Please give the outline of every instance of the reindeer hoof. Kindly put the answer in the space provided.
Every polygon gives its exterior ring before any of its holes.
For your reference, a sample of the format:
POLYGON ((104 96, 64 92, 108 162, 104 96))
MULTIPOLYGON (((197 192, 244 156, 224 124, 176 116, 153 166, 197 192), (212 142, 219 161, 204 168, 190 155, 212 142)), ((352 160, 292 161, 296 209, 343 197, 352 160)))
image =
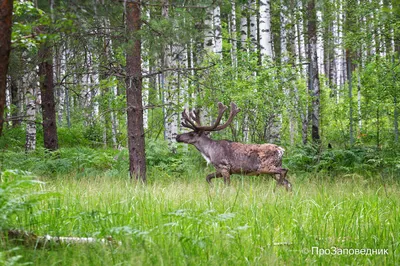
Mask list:
POLYGON ((282 180, 284 181, 282 182, 288 192, 291 192, 292 190, 292 186, 290 182, 285 179, 286 180, 282 180))

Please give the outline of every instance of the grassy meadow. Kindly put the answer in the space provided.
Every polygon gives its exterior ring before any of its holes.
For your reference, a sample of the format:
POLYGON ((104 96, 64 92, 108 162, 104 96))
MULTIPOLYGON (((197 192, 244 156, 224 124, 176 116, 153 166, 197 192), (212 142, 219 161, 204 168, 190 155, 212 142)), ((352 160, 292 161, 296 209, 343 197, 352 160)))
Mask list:
POLYGON ((215 180, 213 187, 209 187, 204 180, 206 170, 195 172, 184 177, 158 176, 157 171, 153 171, 146 186, 136 185, 125 178, 120 178, 101 175, 82 177, 75 175, 66 175, 61 178, 41 177, 45 184, 39 184, 30 188, 30 192, 47 192, 48 196, 31 207, 12 216, 13 226, 40 235, 89 237, 104 238, 110 236, 121 244, 93 244, 55 245, 35 248, 27 245, 13 245, 3 240, 0 260, 9 265, 27 262, 36 265, 277 265, 399 265, 400 223, 400 187, 398 182, 390 179, 385 182, 356 175, 341 176, 334 180, 310 175, 305 178, 291 172, 290 178, 294 186, 292 194, 276 186, 272 178, 233 176, 231 187, 225 187, 221 180, 215 180), (323 249, 387 249, 388 254, 360 255, 319 255, 312 251, 312 247, 323 249))

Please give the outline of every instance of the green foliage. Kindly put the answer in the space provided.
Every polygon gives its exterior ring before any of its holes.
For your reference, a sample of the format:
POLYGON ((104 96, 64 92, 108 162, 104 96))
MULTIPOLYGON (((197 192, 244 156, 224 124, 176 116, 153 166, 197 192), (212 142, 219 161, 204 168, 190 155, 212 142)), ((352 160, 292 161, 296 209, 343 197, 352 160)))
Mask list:
POLYGON ((57 131, 59 144, 60 147, 68 147, 85 146, 89 146, 91 143, 91 139, 86 136, 85 136, 90 127, 85 129, 78 125, 74 126, 70 128, 64 127, 58 127, 57 131), (84 134, 81 133, 84 132, 84 134))
POLYGON ((18 170, 2 170, 0 178, 0 232, 13 226, 12 220, 15 215, 22 212, 29 212, 33 205, 34 204, 44 199, 44 194, 40 192, 34 192, 30 191, 34 186, 43 185, 44 183, 38 180, 29 172, 18 170))
POLYGON ((25 133, 26 135, 24 128, 20 127, 15 127, 17 128, 10 128, 6 130, 4 130, 3 134, 0 138, 0 149, 6 149, 18 147, 24 147, 25 143, 25 133))
POLYGON ((169 148, 167 142, 158 140, 148 140, 146 146, 146 160, 148 165, 152 170, 157 172, 159 171, 168 173, 170 175, 177 175, 185 173, 189 173, 197 170, 199 165, 198 161, 198 157, 192 153, 185 151, 188 147, 184 145, 179 145, 176 153, 172 153, 169 148))
POLYGON ((86 139, 94 144, 101 145, 103 142, 103 125, 100 123, 98 123, 94 122, 86 127, 83 133, 83 135, 85 138, 86 139))
POLYGON ((24 265, 28 265, 31 263, 21 263, 20 260, 24 257, 21 255, 9 255, 9 254, 14 252, 18 252, 19 248, 18 247, 5 251, 0 251, 0 265, 9 266, 15 266, 13 265, 19 266, 24 265))
POLYGON ((309 146, 300 146, 291 150, 289 154, 284 158, 284 164, 293 172, 317 172, 329 177, 336 176, 342 174, 352 174, 357 173, 366 176, 373 176, 376 174, 382 174, 392 176, 400 176, 400 162, 397 149, 382 151, 378 150, 375 148, 356 146, 349 149, 326 149, 322 151, 318 150, 315 146, 307 145, 309 146))
MULTIPOLYGON (((56 177, 61 177, 66 175, 75 174, 77 178, 88 176, 94 176, 102 174, 111 177, 120 177, 125 178, 128 176, 129 162, 129 157, 127 149, 122 150, 90 148, 83 146, 73 145, 74 136, 72 135, 70 140, 71 147, 61 148, 54 152, 49 152, 42 148, 38 148, 34 151, 27 154, 19 150, 8 150, 0 153, 0 161, 4 169, 20 169, 24 171, 30 171, 39 176, 56 177)), ((146 158, 149 169, 153 172, 157 172, 161 171, 170 176, 177 176, 195 171, 200 168, 204 167, 204 160, 199 156, 197 151, 185 151, 188 146, 178 146, 178 153, 172 153, 165 141, 148 139, 146 147, 146 158)), ((88 143, 83 139, 75 138, 77 142, 88 143)), ((65 131, 64 134, 75 134, 74 131, 65 131)), ((62 143, 67 144, 69 140, 65 139, 62 143)))

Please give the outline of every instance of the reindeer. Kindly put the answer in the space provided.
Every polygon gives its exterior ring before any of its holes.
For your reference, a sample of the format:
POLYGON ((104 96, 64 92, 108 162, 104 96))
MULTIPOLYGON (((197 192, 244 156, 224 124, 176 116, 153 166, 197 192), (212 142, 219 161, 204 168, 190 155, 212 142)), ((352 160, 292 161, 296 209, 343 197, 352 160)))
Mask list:
POLYGON ((194 145, 200 152, 207 162, 213 164, 217 172, 207 175, 206 180, 210 185, 212 179, 222 177, 226 185, 230 185, 230 174, 258 175, 265 174, 273 174, 278 184, 283 186, 290 192, 293 185, 285 178, 288 171, 287 169, 282 168, 282 158, 284 149, 274 144, 246 144, 224 140, 214 140, 209 137, 209 132, 223 130, 231 124, 235 116, 240 112, 235 103, 232 102, 229 117, 225 124, 220 125, 222 117, 228 107, 219 102, 218 105, 219 110, 217 118, 212 126, 202 126, 200 119, 200 110, 195 110, 188 113, 185 108, 182 114, 182 126, 191 129, 191 132, 180 134, 176 137, 177 142, 181 142, 194 145))

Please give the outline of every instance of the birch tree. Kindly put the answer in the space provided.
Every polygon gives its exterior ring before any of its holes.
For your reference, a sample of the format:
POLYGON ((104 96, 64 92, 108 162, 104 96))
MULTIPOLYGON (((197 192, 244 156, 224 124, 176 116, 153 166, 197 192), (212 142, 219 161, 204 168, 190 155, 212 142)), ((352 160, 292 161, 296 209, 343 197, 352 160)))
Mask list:
POLYGON ((257 12, 257 1, 253 0, 249 0, 248 3, 250 16, 250 25, 249 36, 251 45, 250 47, 253 52, 258 50, 258 28, 257 17, 259 12, 257 12))
POLYGON ((215 42, 214 51, 221 59, 222 57, 222 34, 221 17, 220 8, 219 4, 216 4, 213 11, 213 24, 214 34, 213 34, 215 42))
POLYGON ((309 43, 308 46, 309 68, 309 91, 312 101, 311 121, 312 125, 312 139, 314 143, 318 143, 320 140, 320 88, 318 67, 317 50, 317 17, 315 4, 315 0, 308 0, 307 12, 308 16, 308 39, 309 43))
POLYGON ((231 54, 232 66, 235 67, 237 66, 237 35, 236 18, 237 20, 236 13, 236 5, 234 0, 231 1, 231 7, 230 21, 230 26, 231 46, 231 54))
MULTIPOLYGON (((26 97, 25 95, 26 103, 26 114, 27 120, 25 132, 26 139, 25 140, 25 152, 29 152, 36 149, 36 100, 37 100, 36 96, 37 78, 34 72, 28 70, 23 77, 23 84, 26 88, 26 97)), ((26 62, 30 62, 30 58, 26 58, 26 62)))
POLYGON ((260 0, 259 6, 260 14, 259 28, 260 34, 260 52, 262 59, 264 65, 265 61, 269 61, 273 59, 272 46, 271 21, 270 6, 270 1, 268 0, 260 0))
POLYGON ((243 50, 247 50, 247 46, 248 32, 248 20, 245 6, 243 4, 241 7, 241 11, 240 28, 240 37, 241 49, 243 50))

